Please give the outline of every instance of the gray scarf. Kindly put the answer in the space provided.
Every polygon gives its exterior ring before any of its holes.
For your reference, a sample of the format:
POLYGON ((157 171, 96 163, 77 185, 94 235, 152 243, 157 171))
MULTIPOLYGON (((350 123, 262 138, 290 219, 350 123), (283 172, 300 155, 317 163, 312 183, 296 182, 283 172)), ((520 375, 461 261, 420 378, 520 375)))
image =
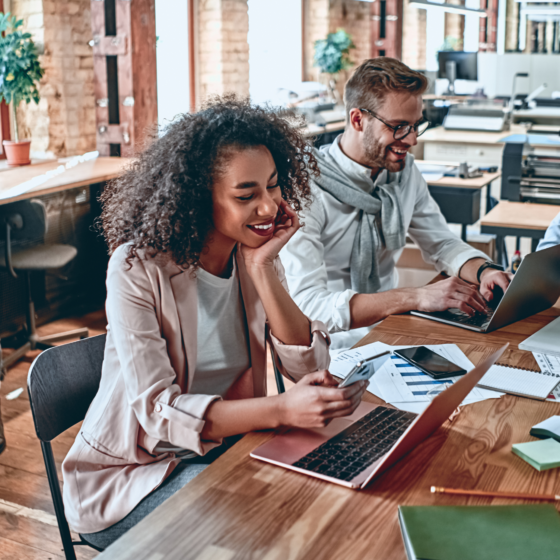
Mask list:
POLYGON ((405 246, 406 235, 399 198, 401 190, 399 185, 409 180, 412 164, 412 157, 407 155, 404 170, 397 173, 387 173, 387 180, 385 184, 376 186, 370 195, 354 183, 340 168, 329 152, 329 146, 324 146, 319 150, 313 150, 319 164, 320 176, 313 180, 314 184, 331 195, 339 201, 360 210, 360 219, 353 244, 350 262, 350 268, 352 289, 360 293, 376 293, 380 288, 378 257, 379 248, 384 246, 388 250, 397 250, 405 246), (376 217, 380 214, 381 231, 379 230, 376 217))

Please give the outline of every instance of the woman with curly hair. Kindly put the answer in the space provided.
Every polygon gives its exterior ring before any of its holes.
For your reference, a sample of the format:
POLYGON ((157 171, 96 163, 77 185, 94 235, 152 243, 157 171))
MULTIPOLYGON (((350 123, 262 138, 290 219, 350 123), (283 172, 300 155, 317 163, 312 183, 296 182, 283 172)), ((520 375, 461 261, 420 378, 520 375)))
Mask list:
POLYGON ((333 418, 351 414, 360 402, 365 382, 341 390, 327 370, 329 338, 325 326, 306 318, 288 294, 278 253, 299 227, 297 213, 310 198, 309 173, 318 169, 309 146, 287 122, 270 111, 230 97, 216 100, 199 113, 181 116, 141 155, 123 176, 109 185, 103 195, 102 229, 112 253, 107 274, 107 336, 101 383, 78 436, 63 464, 65 513, 71 526, 92 544, 103 549, 220 456, 234 437, 249 431, 283 426, 322 427, 333 418), (266 397, 266 343, 272 344, 280 370, 297 384, 284 394, 266 397))

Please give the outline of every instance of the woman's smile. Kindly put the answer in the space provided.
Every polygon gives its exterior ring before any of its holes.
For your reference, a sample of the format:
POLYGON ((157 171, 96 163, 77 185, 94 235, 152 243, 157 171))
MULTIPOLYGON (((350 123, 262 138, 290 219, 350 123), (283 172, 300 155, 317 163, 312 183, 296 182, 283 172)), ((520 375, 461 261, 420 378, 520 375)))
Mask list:
POLYGON ((273 234, 275 228, 274 219, 271 219, 265 222, 262 222, 258 224, 251 224, 247 226, 251 231, 257 235, 262 236, 269 236, 273 234))

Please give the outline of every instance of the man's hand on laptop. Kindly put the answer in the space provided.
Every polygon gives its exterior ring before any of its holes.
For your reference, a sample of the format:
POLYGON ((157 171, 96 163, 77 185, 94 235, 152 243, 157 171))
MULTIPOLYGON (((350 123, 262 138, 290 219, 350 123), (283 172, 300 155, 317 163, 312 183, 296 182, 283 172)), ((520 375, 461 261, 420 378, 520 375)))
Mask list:
POLYGON ((482 272, 480 280, 480 292, 486 301, 491 301, 494 296, 494 289, 498 287, 502 289, 505 292, 514 275, 511 273, 489 268, 487 268, 482 272))
POLYGON ((477 312, 485 313, 487 307, 486 302, 482 295, 479 291, 477 286, 466 282, 457 277, 453 277, 419 288, 415 289, 417 297, 417 310, 429 312, 442 311, 452 308, 456 308, 472 316, 477 312))
POLYGON ((339 382, 326 370, 321 370, 304 376, 298 383, 285 393, 278 396, 280 404, 280 424, 287 426, 306 428, 316 428, 326 426, 333 418, 347 416, 353 413, 361 401, 367 386, 367 381, 359 381, 345 388, 338 388, 339 382))

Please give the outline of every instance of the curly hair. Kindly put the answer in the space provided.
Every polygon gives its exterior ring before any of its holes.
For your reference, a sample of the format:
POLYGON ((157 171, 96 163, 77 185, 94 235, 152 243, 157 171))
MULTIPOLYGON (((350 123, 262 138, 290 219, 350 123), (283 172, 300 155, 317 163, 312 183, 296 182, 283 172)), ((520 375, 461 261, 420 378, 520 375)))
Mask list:
POLYGON ((310 200, 310 175, 318 175, 318 167, 310 146, 294 126, 269 108, 252 105, 248 99, 240 99, 233 95, 212 98, 198 113, 185 114, 173 121, 166 129, 164 135, 154 141, 132 164, 123 175, 109 183, 101 197, 103 208, 100 225, 111 252, 124 243, 131 243, 127 259, 153 257, 164 254, 171 257, 179 266, 197 268, 200 256, 213 225, 212 217, 213 211, 212 188, 215 178, 227 170, 227 162, 235 151, 264 145, 273 157, 278 173, 278 182, 284 199, 299 213, 310 200))

